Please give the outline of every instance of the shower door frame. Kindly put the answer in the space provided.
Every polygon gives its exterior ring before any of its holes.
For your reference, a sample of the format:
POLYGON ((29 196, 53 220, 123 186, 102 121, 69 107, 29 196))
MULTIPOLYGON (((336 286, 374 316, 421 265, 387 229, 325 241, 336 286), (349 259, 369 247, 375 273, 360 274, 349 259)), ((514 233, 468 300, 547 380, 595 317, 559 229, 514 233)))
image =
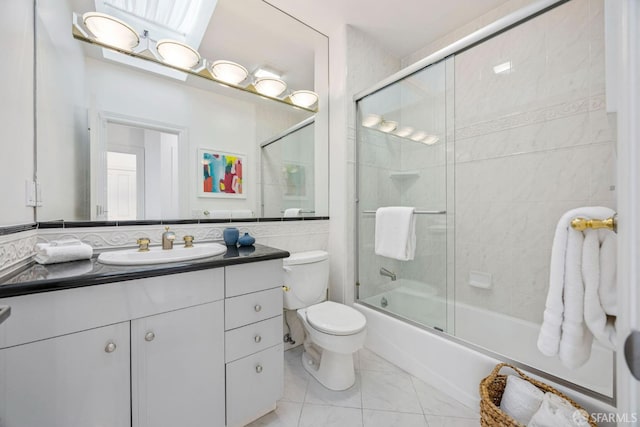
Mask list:
MULTIPOLYGON (((358 118, 357 103, 366 97, 398 82, 407 77, 441 61, 445 61, 483 42, 572 0, 540 0, 514 12, 466 36, 392 75, 369 88, 354 95, 351 106, 354 118, 358 118)), ((369 308, 464 346, 475 351, 493 358, 507 362, 538 376, 614 407, 617 405, 617 365, 618 355, 614 352, 612 371, 612 396, 605 395, 518 361, 509 358, 452 335, 424 325, 360 300, 359 289, 360 284, 359 275, 360 209, 359 204, 360 184, 359 173, 355 173, 355 186, 354 209, 355 233, 354 258, 356 264, 355 273, 355 301, 369 308)), ((359 147, 360 127, 354 122, 356 132, 355 147, 355 166, 359 168, 361 154, 359 147)), ((449 255, 449 242, 447 237, 447 255, 449 255)), ((447 297, 449 296, 449 284, 447 284, 447 297)), ((446 304, 451 304, 447 298, 446 304)), ((450 177, 448 171, 445 176, 450 177)), ((447 204, 447 213, 450 210, 447 204)), ((449 275, 447 270, 447 280, 449 275)))

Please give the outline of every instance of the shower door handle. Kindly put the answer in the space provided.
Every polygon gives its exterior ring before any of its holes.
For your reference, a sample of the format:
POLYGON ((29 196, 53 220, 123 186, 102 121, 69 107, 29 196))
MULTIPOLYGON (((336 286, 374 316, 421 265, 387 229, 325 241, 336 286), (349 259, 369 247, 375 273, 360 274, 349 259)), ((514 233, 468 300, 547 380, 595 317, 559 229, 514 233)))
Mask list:
POLYGON ((629 335, 625 341, 624 347, 624 351, 625 359, 629 369, 636 380, 640 381, 640 331, 634 329, 629 335))

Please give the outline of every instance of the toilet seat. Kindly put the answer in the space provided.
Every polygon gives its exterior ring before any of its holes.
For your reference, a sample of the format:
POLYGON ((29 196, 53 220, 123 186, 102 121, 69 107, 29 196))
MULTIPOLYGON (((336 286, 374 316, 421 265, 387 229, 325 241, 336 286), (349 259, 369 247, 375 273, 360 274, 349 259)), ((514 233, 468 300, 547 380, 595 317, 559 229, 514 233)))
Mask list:
POLYGON ((314 329, 327 334, 340 336, 353 335, 363 330, 366 326, 366 319, 363 314, 351 307, 330 301, 326 301, 312 306, 306 309, 306 318, 308 322, 314 329))

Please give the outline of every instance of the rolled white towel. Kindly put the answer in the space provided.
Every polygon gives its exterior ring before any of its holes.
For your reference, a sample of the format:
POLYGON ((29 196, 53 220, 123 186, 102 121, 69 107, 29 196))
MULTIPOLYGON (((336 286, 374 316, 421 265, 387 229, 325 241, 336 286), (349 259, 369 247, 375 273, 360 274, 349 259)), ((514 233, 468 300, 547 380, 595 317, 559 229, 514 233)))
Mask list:
POLYGON ((300 216, 301 210, 301 208, 286 208, 284 212, 284 217, 296 217, 300 216))
POLYGON ((90 245, 80 242, 80 244, 75 244, 58 246, 54 246, 49 243, 42 243, 36 244, 35 250, 36 254, 34 258, 35 261, 40 264, 51 264, 72 261, 87 259, 91 258, 93 254, 93 250, 90 245))
POLYGON ((584 414, 565 399, 552 393, 545 393, 542 403, 527 425, 530 427, 569 427, 584 426, 588 425, 588 421, 584 414))
POLYGON ((540 406, 544 396, 544 392, 539 389, 534 385, 527 381, 519 377, 512 375, 508 375, 505 388, 500 405, 501 410, 521 424, 527 425, 540 406))

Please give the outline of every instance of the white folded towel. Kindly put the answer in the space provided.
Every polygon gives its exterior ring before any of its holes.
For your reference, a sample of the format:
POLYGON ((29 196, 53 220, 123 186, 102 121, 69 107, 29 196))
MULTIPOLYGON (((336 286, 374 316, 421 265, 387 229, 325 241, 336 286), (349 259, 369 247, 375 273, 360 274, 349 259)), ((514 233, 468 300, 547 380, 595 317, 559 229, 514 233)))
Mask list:
POLYGON ((589 218, 607 218, 614 213, 611 209, 604 207, 583 207, 566 212, 559 221, 556 228, 551 254, 549 288, 543 319, 537 343, 539 350, 544 354, 548 356, 559 354, 561 360, 567 367, 574 368, 580 366, 589 358, 593 336, 586 326, 584 319, 584 287, 582 275, 582 257, 584 241, 584 234, 570 227, 571 221, 578 217, 589 218))
POLYGON ((411 207, 383 207, 377 209, 376 213, 375 230, 375 254, 404 261, 413 260, 415 255, 416 238, 415 229, 415 208, 411 207))
POLYGON ((35 249, 36 253, 34 259, 38 264, 51 264, 79 260, 90 259, 93 254, 93 250, 90 245, 80 242, 79 244, 57 245, 53 245, 50 243, 40 243, 36 244, 35 249))
POLYGON ((527 425, 530 427, 569 427, 584 426, 588 425, 588 420, 581 411, 577 409, 566 400, 559 396, 549 392, 545 394, 539 409, 533 416, 527 425))
POLYGON ((284 217, 296 217, 300 216, 301 210, 303 209, 299 208, 286 208, 284 212, 284 217))
POLYGON ((86 260, 79 260, 68 263, 64 265, 54 264, 50 264, 45 267, 39 267, 43 272, 43 278, 48 280, 68 278, 90 273, 93 271, 94 265, 92 261, 84 259, 86 260))
POLYGON ((512 375, 508 375, 505 388, 501 399, 500 406, 501 410, 514 419, 523 425, 527 425, 540 406, 543 400, 544 392, 531 383, 519 377, 512 375))
POLYGON ((597 340, 606 347, 612 350, 616 348, 616 336, 615 317, 617 313, 616 258, 616 236, 614 232, 602 229, 598 230, 588 229, 584 231, 585 236, 582 263, 582 272, 585 289, 584 317, 586 325, 597 340))

